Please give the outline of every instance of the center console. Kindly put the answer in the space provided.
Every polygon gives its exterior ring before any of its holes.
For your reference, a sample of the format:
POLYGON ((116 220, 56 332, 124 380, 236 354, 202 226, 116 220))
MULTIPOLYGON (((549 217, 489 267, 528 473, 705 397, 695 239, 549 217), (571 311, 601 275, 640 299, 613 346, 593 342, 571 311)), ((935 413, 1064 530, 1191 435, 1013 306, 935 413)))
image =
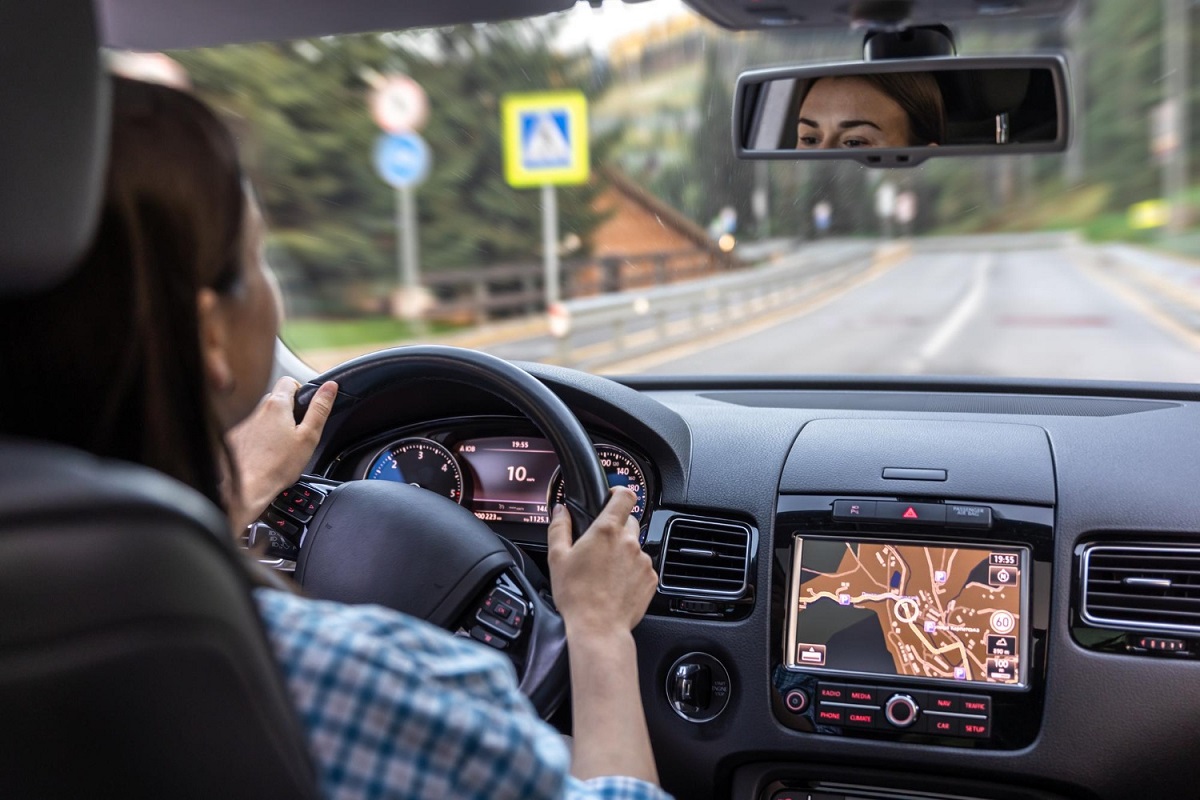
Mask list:
POLYGON ((1027 746, 1036 737, 1042 713, 1050 585, 1052 509, 1037 506, 889 496, 781 495, 775 528, 775 592, 772 610, 773 648, 773 712, 781 723, 794 730, 830 736, 874 738, 955 747, 1010 749, 1027 746))

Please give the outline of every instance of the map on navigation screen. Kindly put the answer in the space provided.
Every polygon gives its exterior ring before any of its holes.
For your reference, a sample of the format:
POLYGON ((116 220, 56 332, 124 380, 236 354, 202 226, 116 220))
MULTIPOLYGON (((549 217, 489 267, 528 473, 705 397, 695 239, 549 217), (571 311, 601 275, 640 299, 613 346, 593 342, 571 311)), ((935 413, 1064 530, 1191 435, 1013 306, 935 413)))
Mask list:
POLYGON ((795 543, 787 664, 794 667, 877 675, 898 675, 951 681, 1023 684, 1020 668, 1024 551, 1014 548, 991 549, 797 537, 795 543))

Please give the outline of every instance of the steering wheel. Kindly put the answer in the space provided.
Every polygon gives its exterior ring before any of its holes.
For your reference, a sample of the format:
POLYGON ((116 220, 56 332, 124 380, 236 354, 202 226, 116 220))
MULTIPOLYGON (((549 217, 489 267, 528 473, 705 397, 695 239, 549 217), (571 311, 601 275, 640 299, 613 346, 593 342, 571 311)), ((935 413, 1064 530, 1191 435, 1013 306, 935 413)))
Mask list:
MULTIPOLYGON (((540 577, 515 547, 454 501, 414 486, 385 481, 352 481, 336 485, 325 495, 303 536, 294 576, 310 596, 350 603, 379 603, 451 630, 465 630, 474 638, 508 653, 517 668, 521 689, 545 718, 564 698, 568 685, 565 626, 549 599, 539 589, 540 577)), ((327 380, 338 381, 339 390, 326 433, 333 432, 360 402, 405 382, 434 379, 458 383, 499 396, 529 418, 558 453, 565 481, 565 501, 577 537, 589 526, 608 499, 608 484, 588 435, 564 403, 540 381, 507 361, 477 351, 441 346, 410 346, 372 353, 347 362, 308 382, 297 395, 297 419, 301 418, 318 387, 327 380)))

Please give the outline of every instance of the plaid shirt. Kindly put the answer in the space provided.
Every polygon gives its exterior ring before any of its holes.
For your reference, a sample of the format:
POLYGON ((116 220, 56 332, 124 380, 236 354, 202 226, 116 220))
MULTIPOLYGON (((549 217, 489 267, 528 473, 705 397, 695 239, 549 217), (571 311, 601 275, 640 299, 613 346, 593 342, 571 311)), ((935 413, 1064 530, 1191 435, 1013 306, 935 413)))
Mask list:
POLYGON ((312 600, 260 588, 255 593, 271 641, 308 736, 325 798, 386 798, 473 799, 670 800, 660 788, 626 777, 599 778, 583 782, 569 776, 570 756, 561 735, 541 720, 517 688, 511 663, 491 649, 380 606, 352 606, 312 600))

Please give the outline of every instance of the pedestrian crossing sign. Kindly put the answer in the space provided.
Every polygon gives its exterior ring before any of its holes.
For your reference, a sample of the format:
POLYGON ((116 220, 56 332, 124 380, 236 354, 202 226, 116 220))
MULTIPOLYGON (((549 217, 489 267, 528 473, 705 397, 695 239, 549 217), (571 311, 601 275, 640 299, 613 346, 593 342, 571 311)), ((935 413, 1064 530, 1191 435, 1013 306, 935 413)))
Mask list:
POLYGON ((515 188, 527 188, 545 185, 566 185, 586 183, 589 177, 589 153, 586 97, 579 91, 557 91, 552 92, 505 95, 502 100, 502 124, 505 176, 507 182, 515 188))

